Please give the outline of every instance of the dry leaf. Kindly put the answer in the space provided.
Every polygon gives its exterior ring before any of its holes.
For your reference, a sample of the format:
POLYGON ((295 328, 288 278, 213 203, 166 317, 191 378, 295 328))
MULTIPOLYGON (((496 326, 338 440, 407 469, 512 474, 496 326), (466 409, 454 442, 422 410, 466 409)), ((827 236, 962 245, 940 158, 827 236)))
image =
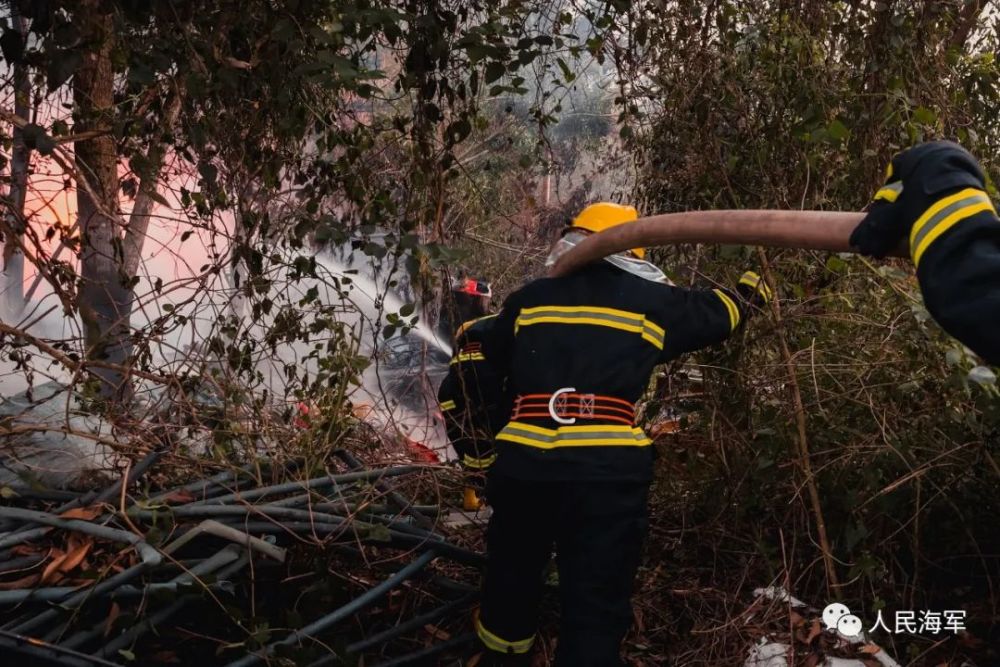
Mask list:
POLYGON ((108 615, 105 625, 103 636, 107 638, 110 634, 114 624, 120 614, 120 607, 117 602, 113 602, 108 615))
POLYGON ((859 649, 861 653, 867 654, 874 655, 880 652, 881 648, 874 644, 868 643, 870 644, 866 644, 859 649))
POLYGON ((168 650, 163 650, 149 656, 154 663, 159 663, 163 664, 170 663, 174 664, 181 663, 175 652, 168 650))
POLYGON ((819 663, 819 655, 814 653, 807 656, 803 664, 804 667, 816 667, 819 663))
POLYGON ((68 573, 80 565, 89 552, 93 545, 93 541, 86 541, 68 552, 65 559, 60 567, 60 572, 68 573))
POLYGON ((54 549, 54 557, 45 568, 41 577, 40 584, 52 583, 56 581, 57 576, 63 563, 67 558, 68 554, 54 549))
POLYGON ((78 519, 91 521, 98 517, 101 513, 101 510, 97 506, 93 507, 74 508, 60 515, 61 518, 68 519, 78 519))
POLYGON ((8 582, 0 582, 0 590, 16 590, 34 587, 41 577, 36 573, 8 582))
MULTIPOLYGON (((47 547, 41 547, 34 545, 24 544, 20 544, 12 547, 12 554, 19 556, 27 556, 36 555, 43 552, 47 552, 49 548, 47 547)), ((52 530, 49 527, 47 531, 52 530)))
POLYGON ((792 627, 796 627, 800 625, 805 623, 805 619, 801 615, 794 611, 790 611, 790 619, 792 627))
POLYGON ((185 504, 197 500, 197 497, 189 491, 185 490, 180 490, 170 494, 161 500, 165 503, 170 503, 185 504))
POLYGON ((819 620, 816 618, 813 622, 809 632, 805 641, 805 643, 810 644, 819 636, 822 634, 822 628, 819 620))
POLYGON ((423 627, 429 633, 436 639, 442 641, 446 641, 451 638, 451 634, 443 630, 432 624, 428 624, 423 627))

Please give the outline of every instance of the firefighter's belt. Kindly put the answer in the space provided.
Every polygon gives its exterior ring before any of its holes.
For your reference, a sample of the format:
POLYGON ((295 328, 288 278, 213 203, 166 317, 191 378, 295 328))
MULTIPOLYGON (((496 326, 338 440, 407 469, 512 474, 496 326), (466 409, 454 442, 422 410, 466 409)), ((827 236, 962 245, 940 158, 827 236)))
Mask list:
POLYGON ((631 402, 618 398, 587 393, 579 393, 572 389, 564 389, 551 394, 533 394, 519 395, 515 400, 512 420, 531 418, 548 418, 562 424, 571 424, 579 420, 602 423, 624 424, 633 427, 635 420, 635 406, 631 402))

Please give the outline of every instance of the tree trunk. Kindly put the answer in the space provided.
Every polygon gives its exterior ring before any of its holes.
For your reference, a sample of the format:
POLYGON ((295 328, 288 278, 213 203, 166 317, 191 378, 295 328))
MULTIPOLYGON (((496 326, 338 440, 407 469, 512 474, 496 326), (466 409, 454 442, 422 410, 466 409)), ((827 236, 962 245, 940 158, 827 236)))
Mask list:
MULTIPOLYGON (((138 190, 125 232, 124 243, 125 260, 124 265, 124 274, 130 278, 136 275, 141 259, 142 250, 147 233, 151 214, 155 202, 154 198, 158 189, 158 182, 164 162, 165 150, 161 138, 157 137, 147 152, 145 170, 140 176, 140 184, 138 190)), ((179 86, 168 104, 162 124, 164 134, 168 134, 177 120, 182 102, 183 91, 179 86)))
POLYGON ((81 284, 78 306, 84 330, 87 359, 116 365, 120 368, 96 367, 95 374, 99 380, 99 396, 111 399, 125 399, 129 395, 127 376, 120 367, 126 364, 130 351, 129 343, 130 287, 125 284, 118 192, 117 157, 115 144, 110 132, 113 109, 113 73, 111 57, 115 39, 112 16, 99 0, 83 0, 76 13, 84 42, 92 45, 74 76, 75 133, 96 131, 107 133, 75 143, 75 159, 78 172, 90 188, 77 186, 76 190, 81 236, 81 284))
MULTIPOLYGON (((11 208, 7 212, 7 231, 15 237, 5 239, 3 251, 3 281, 0 290, 3 295, 4 312, 12 320, 18 318, 24 309, 24 257, 20 249, 25 221, 24 213, 30 152, 24 141, 22 129, 15 124, 13 131, 13 145, 11 165, 11 182, 9 196, 11 208)), ((26 64, 22 60, 13 64, 15 102, 14 113, 21 118, 29 118, 31 87, 26 64)), ((27 39, 27 19, 19 14, 18 3, 11 3, 11 16, 14 27, 21 35, 23 40, 27 39)))

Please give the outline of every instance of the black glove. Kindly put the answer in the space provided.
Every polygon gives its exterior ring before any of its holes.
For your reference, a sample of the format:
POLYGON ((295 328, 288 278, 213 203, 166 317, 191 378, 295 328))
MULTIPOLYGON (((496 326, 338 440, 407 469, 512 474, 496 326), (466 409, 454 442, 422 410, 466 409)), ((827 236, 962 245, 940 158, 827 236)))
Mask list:
POLYGON ((934 202, 967 188, 985 189, 985 177, 976 159, 958 144, 948 141, 935 141, 919 144, 896 155, 887 169, 885 184, 876 192, 868 209, 868 214, 855 229, 850 238, 850 244, 863 254, 882 258, 899 245, 909 234, 914 224, 934 202))

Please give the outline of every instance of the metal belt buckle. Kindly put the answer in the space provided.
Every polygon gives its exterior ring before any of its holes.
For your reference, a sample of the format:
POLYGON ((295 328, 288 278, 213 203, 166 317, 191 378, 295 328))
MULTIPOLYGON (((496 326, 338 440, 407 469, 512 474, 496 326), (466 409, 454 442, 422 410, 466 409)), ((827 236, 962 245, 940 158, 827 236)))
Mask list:
POLYGON ((563 424, 574 424, 577 418, 568 418, 560 416, 560 413, 566 414, 568 406, 568 398, 564 395, 577 391, 573 387, 564 387, 554 392, 549 400, 548 407, 551 418, 558 423, 563 424))

